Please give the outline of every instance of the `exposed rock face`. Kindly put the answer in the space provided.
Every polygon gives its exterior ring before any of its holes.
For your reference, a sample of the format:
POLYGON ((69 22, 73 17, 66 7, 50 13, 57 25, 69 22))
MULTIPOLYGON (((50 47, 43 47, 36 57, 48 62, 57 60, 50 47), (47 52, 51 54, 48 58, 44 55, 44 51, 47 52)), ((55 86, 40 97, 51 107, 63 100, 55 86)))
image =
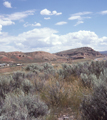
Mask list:
POLYGON ((85 58, 92 58, 97 57, 101 57, 105 56, 100 53, 96 51, 89 47, 80 47, 82 48, 73 49, 69 50, 56 53, 55 54, 59 56, 65 56, 71 58, 78 58, 76 59, 82 58, 80 59, 85 58))

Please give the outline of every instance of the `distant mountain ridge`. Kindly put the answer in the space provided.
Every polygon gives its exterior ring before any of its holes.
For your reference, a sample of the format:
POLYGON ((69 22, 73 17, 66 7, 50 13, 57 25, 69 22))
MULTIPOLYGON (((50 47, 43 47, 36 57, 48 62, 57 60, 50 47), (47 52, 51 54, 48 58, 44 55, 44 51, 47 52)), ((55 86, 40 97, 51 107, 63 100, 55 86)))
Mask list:
POLYGON ((107 55, 107 51, 99 51, 101 54, 106 55, 107 55))

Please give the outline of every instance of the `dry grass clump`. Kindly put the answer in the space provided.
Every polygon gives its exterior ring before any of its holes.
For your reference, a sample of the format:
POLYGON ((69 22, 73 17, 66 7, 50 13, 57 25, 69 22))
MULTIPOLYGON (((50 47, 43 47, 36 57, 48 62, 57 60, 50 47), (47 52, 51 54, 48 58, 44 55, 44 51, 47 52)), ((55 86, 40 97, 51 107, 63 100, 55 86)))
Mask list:
MULTIPOLYGON (((54 114, 57 113, 57 115, 58 115, 66 109, 69 114, 69 116, 73 112, 75 112, 77 117, 79 117, 79 108, 82 101, 82 99, 84 95, 88 95, 91 91, 91 89, 87 88, 86 88, 83 86, 82 85, 79 80, 80 79, 75 78, 75 80, 74 80, 70 82, 67 81, 63 79, 58 79, 60 80, 53 78, 49 79, 51 80, 46 81, 46 83, 45 83, 43 91, 42 90, 40 94, 41 96, 41 97, 49 107, 50 108, 52 113, 54 114), (81 86, 79 85, 81 84, 81 86), (70 111, 72 110, 72 112, 70 111)), ((74 77, 72 78, 74 79, 74 77)))

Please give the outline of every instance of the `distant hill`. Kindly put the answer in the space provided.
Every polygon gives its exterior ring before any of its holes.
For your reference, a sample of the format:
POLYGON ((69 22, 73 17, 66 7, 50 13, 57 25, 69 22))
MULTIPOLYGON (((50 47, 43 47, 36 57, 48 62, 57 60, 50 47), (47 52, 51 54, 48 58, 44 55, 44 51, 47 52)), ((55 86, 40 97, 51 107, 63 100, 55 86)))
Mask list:
POLYGON ((106 55, 107 55, 107 51, 99 51, 101 54, 106 55))
POLYGON ((100 53, 101 52, 96 51, 89 47, 82 47, 80 48, 72 49, 64 51, 60 51, 62 52, 55 53, 55 55, 66 57, 74 59, 79 59, 90 58, 103 57, 105 56, 100 53))
POLYGON ((65 62, 70 61, 74 59, 81 59, 88 58, 92 59, 93 58, 103 57, 105 56, 100 53, 101 52, 96 51, 89 47, 80 47, 82 48, 72 49, 68 50, 52 54, 47 52, 42 51, 28 52, 25 53, 17 51, 15 52, 0 52, 0 63, 6 63, 4 62, 8 63, 10 62, 17 63, 15 62, 20 63, 39 62, 57 61, 61 62, 65 62))
POLYGON ((0 52, 0 63, 7 62, 9 63, 10 62, 24 63, 31 62, 38 62, 53 61, 60 61, 60 60, 64 61, 68 60, 66 58, 51 54, 51 53, 40 51, 33 52, 29 52, 25 53, 17 51, 18 52, 0 52))

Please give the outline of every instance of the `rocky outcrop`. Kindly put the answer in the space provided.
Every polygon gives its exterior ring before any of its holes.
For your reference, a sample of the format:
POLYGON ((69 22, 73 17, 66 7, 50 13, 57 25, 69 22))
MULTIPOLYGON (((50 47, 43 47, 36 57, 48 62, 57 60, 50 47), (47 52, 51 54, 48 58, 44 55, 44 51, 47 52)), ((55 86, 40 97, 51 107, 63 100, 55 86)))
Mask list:
POLYGON ((103 57, 105 56, 100 53, 96 51, 89 47, 80 47, 82 48, 73 49, 69 50, 56 53, 54 54, 60 56, 65 56, 69 58, 75 59, 78 58, 76 59, 82 58, 80 59, 84 58, 82 59, 87 58, 92 58, 99 57, 103 57))

